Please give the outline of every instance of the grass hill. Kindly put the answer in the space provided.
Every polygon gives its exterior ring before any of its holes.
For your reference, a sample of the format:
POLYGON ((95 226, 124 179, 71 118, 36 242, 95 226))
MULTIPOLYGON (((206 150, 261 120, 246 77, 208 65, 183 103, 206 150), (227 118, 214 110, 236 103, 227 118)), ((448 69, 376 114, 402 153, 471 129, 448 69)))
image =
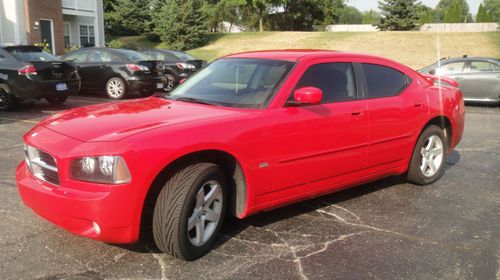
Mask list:
MULTIPOLYGON (((470 56, 481 56, 500 57, 500 32, 466 33, 436 33, 414 32, 368 32, 364 33, 342 32, 338 33, 328 32, 250 32, 246 33, 218 34, 211 34, 209 42, 206 46, 188 51, 193 55, 209 61, 224 55, 245 51, 271 49, 325 49, 364 53, 382 56, 396 60, 416 69, 426 66, 435 62, 439 51, 440 57, 454 57, 466 54, 470 56)), ((166 48, 165 43, 152 43, 142 36, 132 36, 116 38, 125 42, 134 42, 141 46, 148 47, 166 48)))

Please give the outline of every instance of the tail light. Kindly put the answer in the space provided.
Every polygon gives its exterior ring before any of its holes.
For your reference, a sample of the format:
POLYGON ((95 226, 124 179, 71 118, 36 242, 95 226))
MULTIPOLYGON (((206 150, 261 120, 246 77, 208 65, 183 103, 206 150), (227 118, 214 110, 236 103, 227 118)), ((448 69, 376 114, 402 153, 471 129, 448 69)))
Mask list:
POLYGON ((178 63, 176 64, 178 68, 182 70, 185 69, 196 69, 196 67, 194 65, 186 63, 178 63))
POLYGON ((132 72, 139 71, 149 71, 149 68, 143 65, 133 64, 126 64, 127 69, 132 72))
POLYGON ((36 69, 34 65, 28 65, 23 67, 19 69, 18 70, 18 74, 21 75, 36 75, 38 74, 36 69))

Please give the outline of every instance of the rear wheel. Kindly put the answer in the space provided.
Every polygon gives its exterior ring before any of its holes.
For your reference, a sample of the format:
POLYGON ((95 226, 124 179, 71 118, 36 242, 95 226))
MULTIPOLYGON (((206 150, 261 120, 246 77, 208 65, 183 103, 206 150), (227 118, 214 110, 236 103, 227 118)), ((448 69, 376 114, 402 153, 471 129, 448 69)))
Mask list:
POLYGON ((126 90, 125 82, 121 78, 117 77, 114 77, 109 79, 106 85, 106 91, 109 97, 113 99, 121 99, 125 96, 126 90))
POLYGON ((407 176, 408 181, 416 184, 423 185, 431 184, 437 180, 441 174, 444 167, 448 149, 447 140, 443 129, 435 125, 431 125, 424 130, 420 136, 414 149, 407 176))
POLYGON ((227 203, 226 194, 226 182, 225 175, 217 165, 210 163, 197 163, 184 168, 173 175, 167 182, 158 196, 153 215, 153 233, 155 242, 159 249, 174 256, 186 260, 194 260, 205 254, 211 247, 222 224, 227 203))
POLYGON ((18 103, 18 99, 13 95, 11 90, 9 86, 5 84, 0 84, 0 111, 7 111, 11 109, 18 103))
POLYGON ((53 105, 61 105, 65 103, 68 97, 66 96, 68 95, 60 95, 56 96, 52 96, 44 98, 49 102, 47 103, 49 103, 53 105))
POLYGON ((166 78, 165 91, 169 92, 174 88, 176 84, 175 77, 171 74, 166 74, 165 77, 166 78))

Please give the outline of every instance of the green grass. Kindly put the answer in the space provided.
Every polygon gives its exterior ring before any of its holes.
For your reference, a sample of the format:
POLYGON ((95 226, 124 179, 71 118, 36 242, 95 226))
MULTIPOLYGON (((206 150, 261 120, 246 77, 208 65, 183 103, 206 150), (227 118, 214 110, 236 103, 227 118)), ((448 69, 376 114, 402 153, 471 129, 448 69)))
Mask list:
MULTIPOLYGON (((437 33, 415 32, 369 32, 363 33, 341 32, 248 32, 247 33, 217 34, 209 34, 207 45, 187 52, 197 57, 209 61, 224 55, 246 51, 272 49, 327 49, 372 54, 394 59, 414 68, 421 68, 436 61, 438 49, 441 57, 448 56, 454 57, 466 54, 470 56, 481 56, 500 57, 500 32, 464 33, 437 33)), ((116 37, 107 39, 118 39, 126 43, 135 43, 143 47, 160 48, 169 48, 165 43, 152 43, 144 36, 131 36, 129 37, 116 37)))

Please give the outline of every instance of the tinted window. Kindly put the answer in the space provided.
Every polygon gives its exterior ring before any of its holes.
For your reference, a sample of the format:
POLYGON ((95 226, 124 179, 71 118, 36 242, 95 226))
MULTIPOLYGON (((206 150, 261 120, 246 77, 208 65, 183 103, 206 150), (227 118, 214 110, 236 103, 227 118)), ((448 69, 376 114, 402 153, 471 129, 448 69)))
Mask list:
POLYGON ((88 56, 90 52, 89 50, 80 50, 66 55, 64 58, 65 61, 76 62, 74 63, 84 62, 86 61, 88 56))
POLYGON ((470 72, 491 72, 500 71, 500 65, 495 64, 491 62, 485 61, 472 61, 470 65, 470 72))
POLYGON ((367 94, 368 98, 381 97, 385 97, 398 95, 407 85, 407 80, 405 75, 401 72, 392 68, 384 66, 372 64, 362 64, 362 66, 367 84, 367 94))
POLYGON ((119 49, 115 49, 113 50, 123 55, 128 59, 132 61, 150 60, 150 58, 148 58, 148 56, 142 54, 136 51, 131 50, 119 49))
POLYGON ((124 59, 120 56, 106 51, 100 50, 96 50, 92 52, 89 58, 89 62, 106 62, 119 61, 123 61, 124 59))
POLYGON ((317 64, 310 67, 303 75, 297 85, 296 89, 304 87, 315 87, 321 89, 323 92, 323 98, 322 103, 330 103, 336 101, 340 101, 354 99, 356 96, 356 90, 352 64, 350 63, 326 63, 322 64, 317 64))
POLYGON ((464 61, 460 61, 456 62, 453 62, 443 65, 435 72, 438 74, 450 74, 461 73, 464 71, 465 63, 464 61))
POLYGON ((181 60, 183 61, 192 60, 197 60, 194 57, 184 52, 174 51, 170 51, 170 52, 181 60))
POLYGON ((6 59, 4 55, 2 54, 0 54, 0 63, 3 63, 6 59))
POLYGON ((10 47, 5 49, 17 59, 23 61, 58 61, 59 59, 52 55, 43 51, 43 50, 37 47, 10 47))

